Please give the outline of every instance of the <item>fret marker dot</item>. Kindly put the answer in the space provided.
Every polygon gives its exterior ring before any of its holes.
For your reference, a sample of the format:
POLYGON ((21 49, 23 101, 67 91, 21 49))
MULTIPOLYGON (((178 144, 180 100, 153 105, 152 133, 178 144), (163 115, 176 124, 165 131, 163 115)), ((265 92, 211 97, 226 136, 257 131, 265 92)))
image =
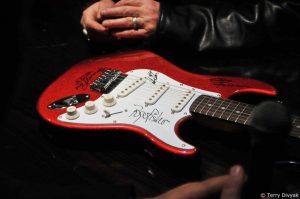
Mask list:
POLYGON ((240 111, 236 111, 236 113, 240 113, 240 111))
POLYGON ((208 106, 212 106, 212 104, 208 104, 208 106))
POLYGON ((222 110, 226 109, 224 108, 226 107, 221 107, 222 110))

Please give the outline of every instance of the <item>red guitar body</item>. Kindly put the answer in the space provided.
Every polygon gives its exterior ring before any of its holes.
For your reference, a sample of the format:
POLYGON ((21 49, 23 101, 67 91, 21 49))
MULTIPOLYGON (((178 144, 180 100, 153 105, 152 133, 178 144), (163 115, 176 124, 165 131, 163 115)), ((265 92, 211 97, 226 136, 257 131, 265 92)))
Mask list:
MULTIPOLYGON (((235 77, 213 76, 194 74, 183 70, 177 67, 163 58, 149 51, 131 51, 88 59, 77 64, 72 67, 57 79, 43 92, 38 101, 37 106, 38 113, 45 121, 57 126, 65 128, 97 131, 98 133, 110 132, 110 130, 128 130, 141 135, 150 140, 157 146, 172 153, 184 155, 190 155, 196 153, 196 148, 191 147, 185 148, 176 146, 177 140, 168 143, 168 137, 161 137, 147 129, 147 126, 142 127, 137 124, 140 122, 144 125, 153 125, 153 129, 162 130, 158 127, 162 126, 166 129, 166 123, 171 123, 172 114, 175 115, 181 111, 174 109, 172 113, 167 117, 162 118, 166 111, 161 111, 156 114, 150 111, 141 112, 152 106, 139 107, 132 112, 128 112, 128 116, 124 116, 113 115, 114 111, 106 117, 119 117, 118 120, 127 117, 129 118, 135 115, 134 122, 130 123, 120 122, 115 122, 101 123, 76 123, 72 118, 71 122, 67 122, 57 119, 66 113, 66 108, 49 108, 49 105, 61 99, 80 94, 88 94, 90 102, 101 98, 102 93, 91 90, 90 85, 108 69, 118 70, 124 73, 134 70, 141 69, 146 69, 150 71, 157 71, 166 76, 183 84, 191 87, 218 94, 219 97, 226 99, 242 93, 252 93, 275 96, 277 91, 271 86, 263 82, 251 79, 235 77), (158 115, 162 117, 157 119, 158 115), (155 115, 156 119, 152 119, 155 115)), ((191 115, 185 112, 185 115, 175 121, 174 136, 179 137, 178 126, 191 115)), ((98 107, 99 111, 104 111, 101 109, 106 109, 111 110, 109 106, 105 107, 98 107)), ((79 108, 84 106, 84 102, 74 105, 79 108)), ((117 104, 121 98, 117 97, 117 104)), ((127 112, 126 108, 120 111, 127 112)), ((159 109, 156 106, 155 111, 159 109)), ((135 100, 132 97, 131 101, 135 100)), ((189 106, 188 101, 186 106, 189 106)), ((158 105, 157 103, 151 106, 158 105)))

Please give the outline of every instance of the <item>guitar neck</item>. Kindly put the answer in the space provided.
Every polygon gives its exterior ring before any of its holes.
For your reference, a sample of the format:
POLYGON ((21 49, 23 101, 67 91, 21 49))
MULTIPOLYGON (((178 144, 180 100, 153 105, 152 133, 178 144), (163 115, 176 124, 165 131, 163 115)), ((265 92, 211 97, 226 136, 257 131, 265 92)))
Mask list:
MULTIPOLYGON (((251 114, 255 107, 256 106, 245 103, 232 100, 223 99, 205 95, 201 95, 193 102, 190 108, 190 112, 194 115, 203 116, 208 116, 213 118, 230 122, 247 126, 249 126, 251 121, 251 114)), ((288 134, 293 137, 300 138, 300 117, 292 115, 291 117, 292 125, 291 132, 288 134)))

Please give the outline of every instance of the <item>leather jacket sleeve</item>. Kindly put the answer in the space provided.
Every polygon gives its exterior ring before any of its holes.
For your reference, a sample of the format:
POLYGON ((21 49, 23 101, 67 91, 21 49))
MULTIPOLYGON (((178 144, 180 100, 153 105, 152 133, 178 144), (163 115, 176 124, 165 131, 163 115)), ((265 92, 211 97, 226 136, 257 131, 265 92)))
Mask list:
POLYGON ((300 4, 299 0, 246 0, 240 1, 218 0, 174 1, 166 0, 161 2, 160 16, 157 27, 156 35, 158 39, 164 41, 166 40, 179 42, 182 44, 187 45, 199 51, 214 49, 231 49, 243 47, 251 47, 266 43, 270 43, 289 42, 300 39, 300 4))

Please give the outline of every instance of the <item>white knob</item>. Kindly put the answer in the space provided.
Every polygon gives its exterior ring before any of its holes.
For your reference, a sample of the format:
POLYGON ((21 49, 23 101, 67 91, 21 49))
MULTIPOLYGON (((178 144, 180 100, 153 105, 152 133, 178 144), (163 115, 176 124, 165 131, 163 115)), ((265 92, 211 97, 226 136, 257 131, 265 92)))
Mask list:
POLYGON ((67 113, 66 111, 66 115, 65 117, 70 120, 72 120, 76 119, 80 116, 79 112, 78 112, 76 107, 74 106, 70 106, 66 109, 67 113))
POLYGON ((92 101, 88 101, 85 103, 84 112, 85 113, 91 115, 89 114, 93 114, 97 112, 97 107, 96 107, 94 102, 92 101))
POLYGON ((115 105, 116 103, 116 99, 110 94, 103 94, 103 99, 104 97, 103 104, 105 107, 110 107, 115 105))

